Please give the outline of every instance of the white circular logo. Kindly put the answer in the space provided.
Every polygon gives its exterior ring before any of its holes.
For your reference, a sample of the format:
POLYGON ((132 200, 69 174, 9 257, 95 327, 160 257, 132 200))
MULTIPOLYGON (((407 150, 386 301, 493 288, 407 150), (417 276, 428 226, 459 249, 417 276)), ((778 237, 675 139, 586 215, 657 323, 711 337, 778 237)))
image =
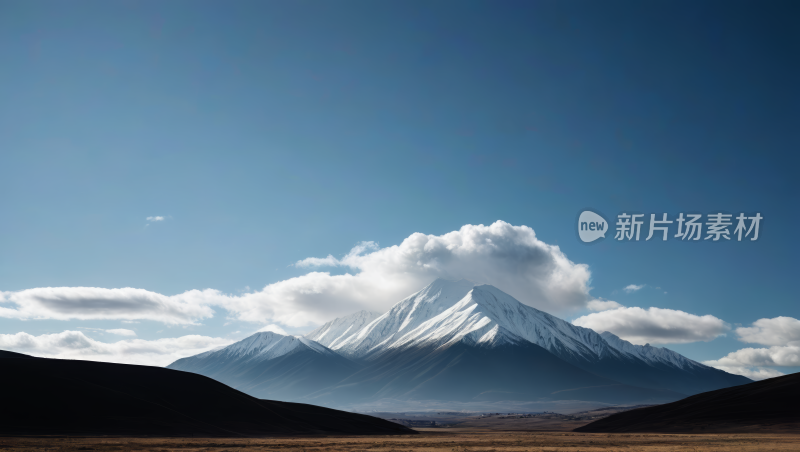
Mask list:
POLYGON ((584 242, 592 242, 600 238, 604 238, 608 229, 608 225, 604 218, 593 212, 588 210, 581 213, 578 222, 578 231, 580 239, 584 242))

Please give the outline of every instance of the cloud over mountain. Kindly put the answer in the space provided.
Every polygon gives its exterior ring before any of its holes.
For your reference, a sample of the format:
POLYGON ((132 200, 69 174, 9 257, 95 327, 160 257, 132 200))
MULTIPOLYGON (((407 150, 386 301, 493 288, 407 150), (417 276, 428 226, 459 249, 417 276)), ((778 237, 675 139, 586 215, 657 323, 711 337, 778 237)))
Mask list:
MULTIPOLYGON (((38 288, 0 294, 0 317, 26 319, 90 320, 95 319, 136 320, 154 320, 169 324, 194 324, 213 315, 212 305, 228 310, 231 317, 250 322, 275 323, 296 327, 323 323, 333 318, 361 310, 382 311, 437 278, 471 280, 477 283, 490 283, 525 303, 549 312, 567 312, 586 307, 592 300, 589 294, 590 273, 586 265, 571 262, 558 247, 541 242, 531 228, 498 221, 490 225, 466 225, 457 230, 439 236, 414 233, 397 245, 381 248, 373 242, 361 242, 343 257, 307 258, 294 264, 299 268, 340 267, 347 273, 335 275, 322 271, 310 271, 306 274, 267 285, 262 290, 238 295, 224 294, 216 290, 192 290, 171 297, 142 289, 125 288, 113 289, 86 287, 38 288)), ((606 309, 617 306, 612 301, 592 304, 592 309, 606 309)))
MULTIPOLYGON (((253 298, 268 298, 277 301, 279 297, 292 298, 296 305, 307 307, 320 304, 316 294, 326 293, 327 299, 350 305, 346 313, 362 309, 382 311, 398 300, 437 278, 450 279, 468 279, 477 283, 492 284, 526 304, 551 312, 563 312, 585 307, 591 300, 588 283, 590 276, 588 266, 571 262, 557 246, 548 245, 537 238, 532 228, 498 221, 490 225, 465 225, 458 230, 438 236, 414 233, 399 244, 381 249, 374 242, 362 242, 341 259, 331 256, 305 259, 295 263, 297 267, 343 267, 353 272, 343 275, 315 272, 268 286, 253 298)), ((238 301, 230 305, 244 317, 248 316, 246 305, 238 301)))
POLYGON ((40 288, 0 293, 0 317, 27 319, 77 319, 154 320, 169 324, 195 324, 214 315, 213 306, 227 310, 230 318, 262 324, 277 323, 292 327, 319 325, 331 319, 362 310, 383 312, 396 302, 438 278, 453 280, 466 279, 495 286, 527 305, 555 314, 562 314, 581 309, 599 311, 577 319, 576 324, 614 333, 635 343, 678 343, 712 339, 725 331, 724 322, 712 316, 697 316, 672 310, 625 308, 613 301, 594 299, 589 293, 590 272, 587 265, 571 262, 557 246, 549 245, 538 239, 532 228, 498 221, 490 225, 464 225, 458 230, 441 235, 412 234, 399 244, 382 248, 373 242, 361 242, 340 259, 331 255, 321 258, 311 257, 294 263, 295 267, 313 269, 306 274, 267 285, 261 290, 235 295, 211 289, 193 290, 170 296, 133 288, 112 289, 79 287, 40 288), (323 271, 325 266, 346 270, 342 275, 323 271))

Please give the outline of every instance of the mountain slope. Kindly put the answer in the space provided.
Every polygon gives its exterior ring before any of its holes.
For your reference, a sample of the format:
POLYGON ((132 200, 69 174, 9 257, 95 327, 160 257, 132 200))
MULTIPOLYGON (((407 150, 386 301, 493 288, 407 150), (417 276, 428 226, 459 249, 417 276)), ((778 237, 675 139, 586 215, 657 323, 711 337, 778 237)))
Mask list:
POLYGON ((367 325, 382 315, 378 313, 363 310, 350 315, 330 321, 304 336, 307 338, 323 345, 329 348, 334 348, 345 341, 349 338, 363 329, 367 325))
POLYGON ((380 317, 365 311, 327 323, 302 339, 262 332, 224 349, 177 361, 168 367, 202 373, 254 395, 333 406, 348 406, 371 403, 381 399, 412 400, 449 400, 461 402, 519 400, 579 400, 612 403, 659 403, 677 400, 691 394, 746 383, 748 379, 704 366, 669 350, 631 344, 612 335, 601 335, 592 330, 580 327, 521 303, 493 286, 439 279, 396 304, 380 317))
POLYGON ((306 394, 337 383, 361 368, 358 364, 309 339, 283 335, 271 332, 260 332, 222 349, 178 360, 166 367, 201 374, 212 378, 256 397, 292 401, 303 400, 306 394))
MULTIPOLYGON (((693 361, 667 349, 633 345, 609 333, 599 334, 592 330, 577 326, 544 312, 523 304, 493 286, 485 285, 474 286, 468 281, 447 281, 439 279, 420 291, 396 304, 391 310, 334 345, 334 350, 350 357, 373 360, 390 350, 445 346, 466 337, 477 343, 511 344, 529 342, 540 346, 562 359, 582 369, 625 384, 660 390, 664 389, 686 394, 691 394, 751 382, 745 377, 729 374, 693 361)), ((339 321, 339 328, 343 328, 343 322, 339 321)))
POLYGON ((708 367, 689 359, 669 349, 652 347, 648 343, 644 346, 636 345, 622 339, 612 333, 607 331, 600 334, 609 346, 622 353, 631 357, 639 359, 649 364, 654 365, 660 364, 685 369, 689 369, 693 367, 708 367))
POLYGON ((307 401, 334 406, 345 406, 363 404, 383 399, 408 400, 435 400, 467 402, 582 400, 610 403, 661 403, 679 399, 685 396, 674 392, 631 387, 584 371, 556 357, 542 348, 529 342, 509 343, 477 343, 469 338, 463 338, 445 347, 431 346, 427 347, 395 349, 372 358, 365 368, 345 379, 335 386, 309 395, 307 401))
POLYGON ((679 401, 663 405, 638 409, 616 414, 576 429, 580 432, 663 432, 678 433, 699 432, 708 433, 741 432, 777 432, 796 433, 800 428, 800 373, 784 376, 704 393, 692 396, 679 401))
POLYGON ((328 434, 406 434, 414 432, 400 425, 372 417, 307 405, 256 399, 204 376, 162 368, 72 360, 64 360, 11 356, 0 352, 0 386, 6 389, 3 394, 3 408, 0 412, 0 435, 15 435, 226 436, 246 436, 328 434))
POLYGON ((618 353, 605 355, 594 361, 575 363, 580 367, 602 376, 633 385, 652 388, 664 388, 690 395, 753 382, 744 376, 732 374, 705 365, 689 359, 669 349, 656 347, 635 345, 623 340, 608 332, 600 334, 618 353))
MULTIPOLYGON (((330 347, 342 355, 354 358, 363 358, 375 352, 390 346, 401 337, 416 328, 422 323, 441 313, 456 303, 469 293, 474 284, 467 280, 451 281, 438 279, 418 292, 398 302, 387 312, 334 344, 326 338, 321 338, 320 343, 330 347)), ((307 338, 318 336, 312 332, 307 338)))

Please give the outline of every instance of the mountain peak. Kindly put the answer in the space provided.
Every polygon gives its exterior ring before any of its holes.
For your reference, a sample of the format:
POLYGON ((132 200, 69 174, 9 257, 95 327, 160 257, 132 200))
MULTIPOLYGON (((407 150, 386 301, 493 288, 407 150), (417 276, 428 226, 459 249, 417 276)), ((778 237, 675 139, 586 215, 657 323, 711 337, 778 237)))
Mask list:
POLYGON ((325 354, 334 353, 325 347, 309 339, 267 331, 253 333, 254 334, 226 347, 204 353, 197 356, 204 358, 215 356, 236 357, 244 357, 257 360, 269 360, 292 352, 299 349, 309 349, 315 352, 325 354))
POLYGON ((305 336, 314 340, 349 357, 361 357, 383 346, 394 342, 426 321, 447 310, 466 296, 474 288, 474 282, 465 279, 457 280, 448 280, 439 277, 422 289, 397 303, 386 313, 370 321, 349 325, 345 322, 350 316, 330 322, 305 336), (335 330, 335 334, 327 335, 327 329, 335 330))

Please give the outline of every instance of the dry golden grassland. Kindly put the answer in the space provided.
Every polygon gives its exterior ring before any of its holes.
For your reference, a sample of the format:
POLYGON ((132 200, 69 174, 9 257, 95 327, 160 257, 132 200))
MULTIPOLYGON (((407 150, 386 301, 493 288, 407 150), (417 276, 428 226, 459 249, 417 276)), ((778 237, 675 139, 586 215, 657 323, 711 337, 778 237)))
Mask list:
POLYGON ((297 452, 398 452, 402 451, 425 452, 533 452, 546 451, 571 452, 636 451, 657 452, 688 451, 734 451, 738 452, 761 451, 800 451, 800 434, 587 434, 567 432, 512 432, 461 430, 444 431, 432 429, 436 431, 424 431, 419 435, 364 437, 251 438, 245 439, 139 438, 16 438, 0 437, 0 451, 116 451, 245 452, 268 451, 297 452))

